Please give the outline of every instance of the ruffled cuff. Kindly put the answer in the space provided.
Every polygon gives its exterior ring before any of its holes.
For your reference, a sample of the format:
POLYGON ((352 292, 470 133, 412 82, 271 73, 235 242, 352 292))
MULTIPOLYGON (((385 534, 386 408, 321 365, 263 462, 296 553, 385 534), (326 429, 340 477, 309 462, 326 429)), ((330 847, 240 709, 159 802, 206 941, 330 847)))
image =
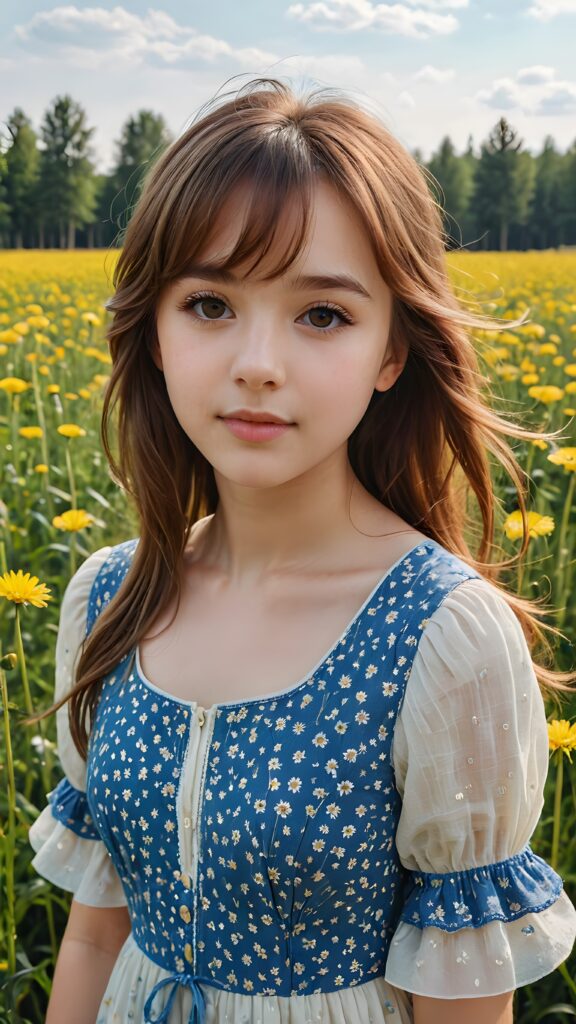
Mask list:
POLYGON ((443 931, 453 932, 465 928, 480 928, 493 921, 514 921, 530 912, 540 912, 557 900, 563 888, 562 878, 541 858, 532 851, 529 842, 520 853, 499 862, 466 870, 445 873, 411 872, 400 920, 421 929, 432 926, 443 931))
POLYGON ((77 835, 86 839, 97 840, 101 838, 94 824, 88 808, 86 793, 73 787, 65 776, 52 791, 47 794, 48 801, 51 805, 52 813, 55 818, 77 835))
POLYGON ((385 980, 395 987, 414 994, 445 999, 468 998, 499 995, 536 981, 553 971, 569 956, 576 938, 576 910, 563 890, 555 903, 540 912, 525 913, 520 920, 505 922, 494 920, 482 927, 463 927, 457 932, 448 932, 437 927, 419 928, 401 921, 392 940, 386 965, 385 980))
POLYGON ((85 839, 53 816, 54 807, 52 803, 45 807, 29 829, 29 841, 36 853, 31 863, 36 872, 60 888, 73 893, 77 902, 96 907, 118 907, 128 905, 121 882, 111 858, 102 840, 95 842, 93 837, 85 839))

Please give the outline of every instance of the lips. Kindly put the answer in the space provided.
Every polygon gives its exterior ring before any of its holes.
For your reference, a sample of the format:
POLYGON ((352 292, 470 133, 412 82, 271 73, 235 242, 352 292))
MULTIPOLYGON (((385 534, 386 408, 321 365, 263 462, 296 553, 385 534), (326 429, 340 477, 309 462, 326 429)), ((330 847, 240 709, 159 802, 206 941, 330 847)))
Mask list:
POLYGON ((242 420, 251 423, 263 423, 285 425, 289 425, 290 422, 272 413, 256 411, 242 410, 237 410, 219 418, 230 420, 242 420))

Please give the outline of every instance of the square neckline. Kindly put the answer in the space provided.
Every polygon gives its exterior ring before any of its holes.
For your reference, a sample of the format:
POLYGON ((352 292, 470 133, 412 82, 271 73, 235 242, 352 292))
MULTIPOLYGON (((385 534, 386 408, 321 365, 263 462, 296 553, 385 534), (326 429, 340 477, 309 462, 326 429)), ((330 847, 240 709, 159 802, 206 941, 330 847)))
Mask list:
POLYGON ((338 638, 310 671, 299 681, 284 689, 244 699, 216 702, 207 707, 199 704, 197 700, 188 700, 181 698, 159 687, 146 677, 142 669, 138 644, 133 648, 132 657, 135 675, 144 687, 169 702, 198 711, 217 713, 219 709, 232 708, 273 701, 295 693, 310 682, 337 649, 350 631, 360 620, 371 601, 376 597, 383 586, 400 566, 412 557, 418 548, 437 547, 438 543, 430 537, 415 544, 390 566, 379 580, 338 638))

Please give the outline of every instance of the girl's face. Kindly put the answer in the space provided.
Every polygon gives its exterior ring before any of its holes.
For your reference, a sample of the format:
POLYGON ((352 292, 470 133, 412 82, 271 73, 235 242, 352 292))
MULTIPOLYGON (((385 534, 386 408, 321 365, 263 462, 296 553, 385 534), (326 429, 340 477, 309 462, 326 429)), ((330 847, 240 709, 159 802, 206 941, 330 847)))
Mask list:
MULTIPOLYGON (((381 277, 365 233, 353 208, 330 186, 319 182, 315 187, 309 240, 285 274, 271 281, 261 280, 267 268, 267 257, 253 276, 243 276, 239 270, 224 273, 210 266, 232 250, 243 224, 242 191, 226 204, 209 243, 183 278, 169 284, 161 294, 157 305, 155 364, 163 371, 171 404, 184 431, 213 467, 216 475, 241 486, 260 488, 274 487, 316 470, 329 460, 347 461, 347 440, 364 414, 375 389, 387 390, 401 373, 406 357, 394 362, 388 346, 392 294, 381 277), (226 420, 239 410, 273 414, 291 424, 282 432, 263 440, 240 436, 226 420)), ((281 245, 282 230, 277 232, 275 245, 281 245)), ((286 227, 290 232, 290 214, 287 210, 286 227)))

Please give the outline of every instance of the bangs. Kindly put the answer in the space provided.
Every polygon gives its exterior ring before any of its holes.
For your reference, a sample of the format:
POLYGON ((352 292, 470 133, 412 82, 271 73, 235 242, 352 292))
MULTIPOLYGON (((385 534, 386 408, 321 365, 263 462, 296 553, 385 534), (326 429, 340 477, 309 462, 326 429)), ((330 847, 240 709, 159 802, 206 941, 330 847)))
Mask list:
POLYGON ((256 274, 263 280, 271 280, 284 274, 302 252, 309 233, 313 187, 318 178, 318 171, 296 125, 289 125, 263 134, 260 130, 250 150, 246 152, 246 140, 231 138, 225 139, 217 160, 211 159, 196 169, 173 208, 172 225, 166 225, 176 244, 169 267, 164 268, 164 280, 185 276, 187 268, 202 259, 202 254, 233 212, 235 217, 241 210, 241 228, 231 247, 218 258, 211 258, 210 263, 215 269, 230 270, 242 267, 246 276, 256 274), (181 208, 186 207, 186 215, 182 217, 181 208))

